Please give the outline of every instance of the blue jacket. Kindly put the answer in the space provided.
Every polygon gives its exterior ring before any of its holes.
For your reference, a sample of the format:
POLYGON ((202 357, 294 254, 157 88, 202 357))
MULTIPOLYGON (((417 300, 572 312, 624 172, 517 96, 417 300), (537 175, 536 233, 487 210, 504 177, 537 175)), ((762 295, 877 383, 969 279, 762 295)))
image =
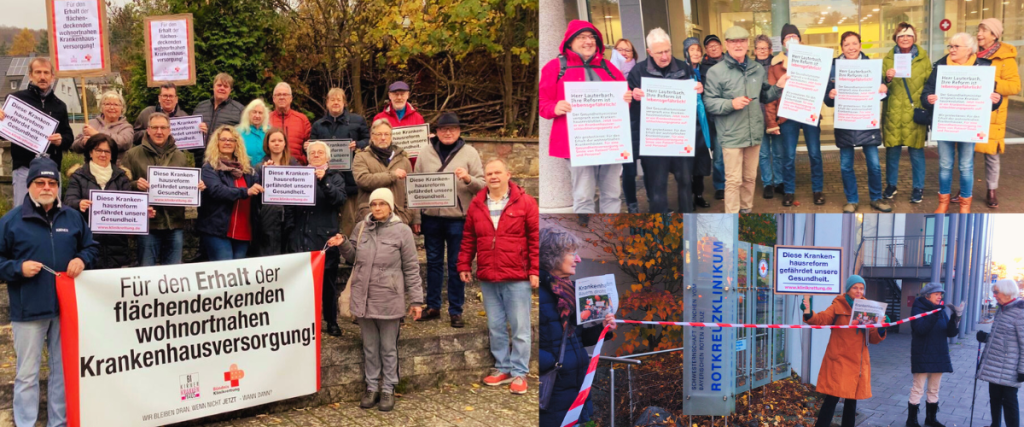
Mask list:
MULTIPOLYGON (((942 373, 953 372, 949 351, 947 338, 955 337, 958 332, 957 321, 949 317, 945 309, 934 314, 911 321, 912 334, 911 353, 911 363, 912 373, 942 373)), ((914 302, 911 315, 917 315, 942 307, 931 303, 921 295, 914 302)))
POLYGON ((249 129, 245 129, 239 128, 238 130, 244 142, 246 153, 250 157, 250 162, 253 167, 257 166, 264 158, 266 154, 263 149, 264 143, 265 133, 262 128, 254 126, 250 126, 249 129))
MULTIPOLYGON (((217 171, 207 162, 202 168, 201 177, 207 188, 201 193, 201 202, 196 223, 196 228, 199 232, 219 237, 226 237, 230 225, 231 217, 236 201, 248 198, 248 188, 260 181, 255 173, 243 175, 246 183, 246 188, 235 187, 235 178, 227 171, 217 171)), ((258 223, 257 203, 251 199, 249 220, 253 236, 255 236, 258 223)))
MULTIPOLYGON (((574 316, 568 320, 567 326, 570 330, 571 335, 567 337, 562 367, 558 372, 547 411, 540 410, 540 427, 559 426, 577 396, 585 378, 590 359, 584 347, 595 345, 599 338, 602 327, 577 328, 574 316)), ((553 276, 546 271, 540 270, 539 298, 540 302, 539 313, 539 372, 544 373, 553 369, 558 359, 563 332, 563 327, 558 315, 557 305, 558 299, 552 290, 553 276)), ((581 412, 578 425, 588 422, 593 412, 592 402, 589 397, 581 412)), ((612 338, 610 333, 605 341, 612 338)))
POLYGON ((91 268, 98 251, 98 245, 93 239, 92 234, 83 216, 71 208, 62 206, 49 220, 41 208, 37 208, 27 194, 22 205, 10 211, 0 219, 0 280, 7 282, 10 304, 10 316, 12 321, 28 321, 52 318, 59 315, 55 276, 44 270, 30 278, 25 278, 21 272, 22 262, 30 260, 40 262, 56 271, 64 271, 73 258, 81 258, 87 269, 91 268))

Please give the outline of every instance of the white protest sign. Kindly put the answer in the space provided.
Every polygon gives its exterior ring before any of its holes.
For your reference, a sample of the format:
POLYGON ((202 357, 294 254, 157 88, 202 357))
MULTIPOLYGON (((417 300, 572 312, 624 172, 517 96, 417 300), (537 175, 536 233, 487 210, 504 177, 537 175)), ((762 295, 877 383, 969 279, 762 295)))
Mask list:
POLYGON ((615 314, 618 307, 618 297, 614 274, 606 274, 606 275, 577 279, 575 283, 577 303, 576 322, 581 325, 587 323, 600 322, 608 314, 615 314))
POLYGON ((775 245, 775 294, 806 294, 835 295, 844 293, 842 272, 843 268, 842 248, 835 247, 793 246, 775 245))
POLYGON ((904 54, 898 53, 894 55, 894 64, 895 78, 912 78, 912 54, 904 54))
POLYGON ((68 424, 72 426, 162 426, 314 393, 320 388, 320 296, 324 256, 318 252, 224 261, 124 269, 85 271, 74 279, 62 274, 57 279, 68 424))
POLYGON ((675 80, 643 77, 640 82, 644 95, 641 105, 640 122, 640 155, 651 156, 693 157, 695 149, 696 95, 694 88, 696 84, 694 80, 675 80))
POLYGON ((995 67, 953 66, 939 65, 937 69, 936 90, 937 100, 933 107, 933 120, 930 140, 975 143, 988 143, 992 111, 991 95, 994 91, 995 67))
POLYGON ((191 13, 165 16, 145 17, 143 29, 145 42, 145 55, 147 66, 147 85, 154 88, 165 82, 170 82, 181 85, 194 85, 196 77, 194 58, 194 39, 191 13))
POLYGON ((90 190, 89 199, 92 203, 89 209, 89 222, 91 231, 95 234, 132 234, 147 235, 149 230, 148 205, 148 194, 136 192, 90 190))
POLYGON ((16 144, 34 153, 40 153, 45 152, 49 144, 49 136, 54 134, 59 123, 56 119, 13 96, 8 95, 2 108, 5 114, 4 120, 0 120, 0 134, 16 144))
POLYGON ((875 325, 885 323, 886 316, 885 312, 888 304, 864 299, 856 299, 853 304, 851 317, 849 325, 853 326, 860 325, 875 325))
POLYGON ((197 168, 148 166, 147 170, 149 187, 148 191, 150 204, 160 206, 200 206, 201 200, 199 188, 199 182, 201 178, 201 169, 197 168))
POLYGON ((882 80, 881 69, 881 60, 855 60, 837 59, 835 63, 835 85, 836 93, 834 115, 834 125, 836 129, 861 130, 880 129, 880 110, 879 89, 882 80))
POLYGON ((406 197, 408 208, 433 208, 456 207, 458 203, 455 174, 451 172, 443 172, 439 173, 411 173, 406 176, 406 197))
POLYGON ((792 44, 789 49, 787 73, 790 77, 786 84, 779 105, 778 116, 797 121, 806 124, 817 126, 820 118, 820 111, 824 98, 831 69, 832 55, 833 50, 824 48, 797 44, 792 44))
POLYGON ((205 147, 205 140, 204 135, 199 126, 202 122, 202 116, 184 116, 180 117, 174 117, 170 118, 170 128, 171 135, 174 139, 176 147, 181 150, 194 149, 200 149, 205 147))
POLYGON ((314 167, 279 166, 263 166, 262 186, 265 188, 261 199, 264 204, 293 205, 302 205, 313 206, 316 202, 316 190, 317 180, 314 167))
POLYGON ((352 160, 352 152, 349 148, 349 146, 352 141, 351 139, 329 139, 325 140, 319 140, 327 144, 330 149, 331 156, 329 164, 330 169, 347 171, 351 170, 352 160))
POLYGON ((106 13, 106 3, 101 0, 46 0, 48 23, 48 41, 55 72, 59 76, 75 76, 102 75, 109 72, 109 51, 107 42, 106 13))
POLYGON ((564 84, 565 100, 571 104, 572 110, 567 116, 570 157, 572 167, 626 163, 633 162, 632 145, 628 105, 623 97, 628 88, 625 81, 614 81, 610 82, 568 82, 564 84))
POLYGON ((429 144, 429 124, 396 127, 392 129, 392 144, 402 148, 410 159, 418 157, 421 150, 429 144))

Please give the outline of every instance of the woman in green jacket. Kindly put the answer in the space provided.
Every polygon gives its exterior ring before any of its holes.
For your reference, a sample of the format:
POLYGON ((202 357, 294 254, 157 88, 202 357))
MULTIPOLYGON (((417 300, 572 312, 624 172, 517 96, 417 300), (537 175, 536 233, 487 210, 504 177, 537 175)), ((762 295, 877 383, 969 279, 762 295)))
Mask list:
POLYGON ((922 203, 925 172, 925 160, 924 151, 927 129, 925 125, 916 124, 913 120, 913 112, 915 107, 923 108, 918 102, 925 83, 932 70, 932 65, 925 50, 916 45, 916 31, 912 25, 904 22, 897 25, 893 38, 897 45, 883 58, 883 68, 889 96, 884 101, 883 124, 883 141, 886 148, 886 177, 887 185, 883 193, 883 198, 890 199, 898 192, 896 186, 899 173, 899 164, 903 146, 907 147, 911 159, 913 188, 910 199, 910 203, 922 203), (911 78, 896 78, 894 64, 895 54, 911 54, 911 78))

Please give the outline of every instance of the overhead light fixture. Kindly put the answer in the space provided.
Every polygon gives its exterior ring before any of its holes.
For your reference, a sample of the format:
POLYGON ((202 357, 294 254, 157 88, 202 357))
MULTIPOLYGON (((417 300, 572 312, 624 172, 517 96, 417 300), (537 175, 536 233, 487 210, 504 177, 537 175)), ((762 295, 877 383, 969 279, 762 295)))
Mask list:
POLYGON ((612 19, 612 16, 610 15, 605 15, 604 18, 607 19, 612 19))
POLYGON ((879 10, 879 8, 875 8, 871 11, 876 12, 880 11, 879 10))
POLYGON ((981 10, 985 11, 989 10, 989 8, 984 8, 981 10))
POLYGON ((971 14, 975 14, 978 12, 976 11, 971 11, 971 14))

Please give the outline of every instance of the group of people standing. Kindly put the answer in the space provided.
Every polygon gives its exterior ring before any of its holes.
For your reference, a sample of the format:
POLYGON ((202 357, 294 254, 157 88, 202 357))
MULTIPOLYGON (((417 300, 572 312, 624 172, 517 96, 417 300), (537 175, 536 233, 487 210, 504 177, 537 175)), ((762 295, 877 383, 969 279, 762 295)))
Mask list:
MULTIPOLYGON (((773 56, 772 40, 764 34, 754 38, 753 57, 748 56, 751 34, 739 26, 725 30, 725 50, 718 35, 683 40, 684 58, 673 58, 672 42, 665 31, 656 27, 646 36, 647 58, 639 62, 633 44, 627 39, 616 40, 610 62, 603 58, 604 41, 600 31, 587 21, 570 21, 560 48, 560 56, 542 68, 540 88, 540 115, 553 120, 549 156, 570 159, 566 114, 573 109, 564 97, 564 83, 578 81, 626 81, 629 88, 622 98, 629 103, 633 157, 629 163, 571 167, 573 207, 575 213, 596 213, 595 194, 600 198, 600 213, 620 213, 623 198, 629 213, 639 212, 636 179, 639 164, 643 167, 644 186, 652 213, 669 213, 667 193, 669 172, 675 177, 680 214, 711 206, 704 196, 704 177, 711 175, 715 199, 724 200, 726 214, 752 211, 758 166, 765 200, 781 194, 783 207, 795 204, 796 176, 795 156, 801 130, 810 161, 813 204, 825 205, 820 124, 806 124, 777 115, 788 74, 790 46, 803 42, 798 27, 785 23, 781 32, 782 52, 773 56), (640 156, 640 108, 643 98, 642 78, 694 80, 697 94, 696 147, 693 157, 640 156)), ((949 38, 948 54, 932 64, 919 42, 916 28, 905 22, 898 24, 891 38, 896 45, 882 58, 883 75, 879 83, 879 93, 884 95, 880 128, 871 130, 835 129, 835 143, 841 153, 840 167, 846 201, 842 212, 856 212, 861 201, 854 167, 855 149, 860 148, 866 160, 870 207, 879 212, 892 212, 892 200, 898 191, 899 164, 903 147, 910 153, 912 178, 909 203, 924 202, 925 146, 929 119, 915 119, 915 114, 929 117, 936 101, 936 66, 993 66, 997 68, 992 96, 991 126, 987 143, 939 142, 939 191, 935 213, 947 213, 950 204, 959 205, 960 212, 969 214, 973 198, 974 152, 985 154, 986 205, 990 208, 998 208, 999 156, 1003 151, 1008 103, 1004 98, 1021 92, 1015 46, 1000 41, 1004 30, 1001 22, 991 17, 980 22, 976 35, 958 33, 949 38), (895 77, 894 55, 911 54, 911 77, 895 77), (960 171, 959 193, 951 192, 954 159, 960 171), (878 148, 884 145, 886 162, 884 187, 878 148)), ((832 108, 835 102, 835 61, 866 60, 859 33, 848 31, 840 35, 840 53, 834 60, 823 103, 832 108)))

